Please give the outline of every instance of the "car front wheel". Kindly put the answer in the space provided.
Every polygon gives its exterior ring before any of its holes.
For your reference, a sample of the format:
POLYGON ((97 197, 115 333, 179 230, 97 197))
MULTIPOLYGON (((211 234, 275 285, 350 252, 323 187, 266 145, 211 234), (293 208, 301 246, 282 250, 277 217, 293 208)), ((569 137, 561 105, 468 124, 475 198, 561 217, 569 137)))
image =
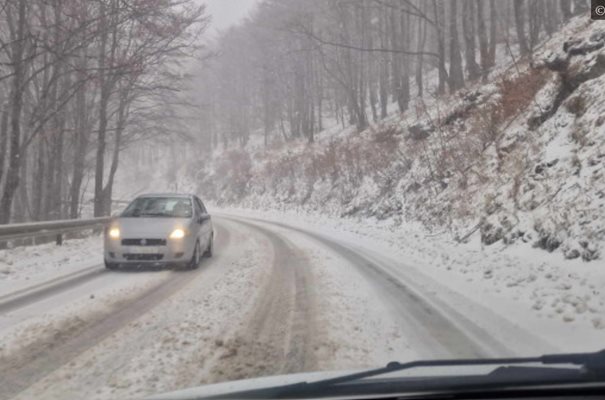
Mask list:
POLYGON ((199 267, 200 261, 200 249, 199 242, 200 241, 196 242, 194 252, 188 266, 189 269, 196 269, 199 267))
POLYGON ((204 253, 204 257, 205 257, 209 258, 213 256, 213 244, 214 236, 212 233, 208 242, 208 246, 205 252, 204 253))
POLYGON ((116 270, 119 268, 119 264, 117 263, 108 262, 107 260, 104 260, 105 268, 109 270, 116 270))

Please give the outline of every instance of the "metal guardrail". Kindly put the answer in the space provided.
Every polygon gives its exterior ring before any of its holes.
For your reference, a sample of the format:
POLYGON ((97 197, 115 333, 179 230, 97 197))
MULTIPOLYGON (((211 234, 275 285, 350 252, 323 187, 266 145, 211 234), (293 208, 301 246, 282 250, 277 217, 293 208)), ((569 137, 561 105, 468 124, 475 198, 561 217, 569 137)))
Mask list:
POLYGON ((62 245, 64 234, 75 232, 104 227, 111 219, 110 217, 103 217, 99 218, 50 221, 16 224, 0 225, 0 242, 6 242, 11 240, 24 239, 33 239, 34 243, 36 238, 43 237, 55 237, 56 245, 62 245))

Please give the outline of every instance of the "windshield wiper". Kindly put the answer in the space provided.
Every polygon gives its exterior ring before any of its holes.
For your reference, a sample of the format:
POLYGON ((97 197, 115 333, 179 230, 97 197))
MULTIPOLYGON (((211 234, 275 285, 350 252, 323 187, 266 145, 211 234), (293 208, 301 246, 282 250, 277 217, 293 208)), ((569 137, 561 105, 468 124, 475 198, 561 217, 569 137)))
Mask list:
MULTIPOLYGON (((430 377, 411 378, 385 387, 384 381, 372 387, 381 389, 381 393, 429 392, 449 389, 468 390, 480 388, 493 389, 505 386, 509 388, 517 386, 605 382, 605 350, 593 353, 575 353, 546 355, 534 357, 478 359, 452 359, 415 361, 406 363, 392 362, 384 367, 346 375, 339 377, 311 382, 304 382, 238 392, 214 397, 214 398, 292 398, 360 394, 359 389, 373 381, 359 382, 364 379, 400 371, 424 367, 499 366, 486 375, 446 376, 431 377, 430 382, 425 380, 430 377), (518 367, 524 364, 542 364, 538 367, 518 367), (566 365, 578 366, 573 368, 560 368, 566 365), (345 386, 355 383, 351 388, 345 386)), ((366 388, 361 394, 378 393, 366 388)))

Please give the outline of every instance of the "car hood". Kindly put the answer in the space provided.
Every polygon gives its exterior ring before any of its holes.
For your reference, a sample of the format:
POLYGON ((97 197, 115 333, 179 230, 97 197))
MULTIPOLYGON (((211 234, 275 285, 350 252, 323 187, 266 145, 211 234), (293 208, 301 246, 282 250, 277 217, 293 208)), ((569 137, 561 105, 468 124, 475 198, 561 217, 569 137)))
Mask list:
POLYGON ((209 397, 222 395, 247 390, 258 389, 281 385, 297 383, 303 381, 312 381, 333 378, 358 371, 329 371, 327 372, 320 372, 302 373, 264 377, 242 380, 232 381, 195 387, 156 395, 146 398, 146 400, 187 400, 196 399, 200 397, 209 397))
POLYGON ((135 218, 117 218, 112 224, 120 229, 121 238, 167 238, 174 229, 179 228, 184 229, 189 226, 189 219, 183 218, 167 218, 163 217, 145 218, 137 217, 135 218))
MULTIPOLYGON (((303 382, 311 382, 340 377, 347 375, 361 372, 366 370, 342 370, 338 371, 326 371, 299 373, 284 375, 271 376, 225 382, 189 388, 167 393, 159 394, 147 398, 144 400, 189 400, 209 397, 228 396, 238 392, 266 388, 303 382)), ((456 367, 454 371, 449 367, 431 367, 429 375, 425 369, 421 368, 411 370, 397 371, 381 375, 381 378, 391 378, 432 379, 436 377, 459 376, 477 374, 486 374, 493 370, 494 366, 471 366, 467 367, 456 367)))

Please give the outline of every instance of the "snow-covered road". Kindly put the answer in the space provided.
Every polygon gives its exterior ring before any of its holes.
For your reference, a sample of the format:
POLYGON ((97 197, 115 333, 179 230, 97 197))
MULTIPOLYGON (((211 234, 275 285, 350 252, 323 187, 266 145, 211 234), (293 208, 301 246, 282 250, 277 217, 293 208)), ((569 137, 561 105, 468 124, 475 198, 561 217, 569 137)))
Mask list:
POLYGON ((373 367, 394 360, 440 357, 481 357, 552 352, 555 348, 516 323, 418 271, 405 260, 394 258, 373 248, 298 226, 232 215, 217 215, 214 219, 217 232, 215 257, 205 260, 197 271, 130 271, 110 272, 95 264, 97 254, 88 254, 92 262, 29 288, 19 287, 0 294, 0 399, 80 399, 135 398, 201 384, 282 373, 373 367))

